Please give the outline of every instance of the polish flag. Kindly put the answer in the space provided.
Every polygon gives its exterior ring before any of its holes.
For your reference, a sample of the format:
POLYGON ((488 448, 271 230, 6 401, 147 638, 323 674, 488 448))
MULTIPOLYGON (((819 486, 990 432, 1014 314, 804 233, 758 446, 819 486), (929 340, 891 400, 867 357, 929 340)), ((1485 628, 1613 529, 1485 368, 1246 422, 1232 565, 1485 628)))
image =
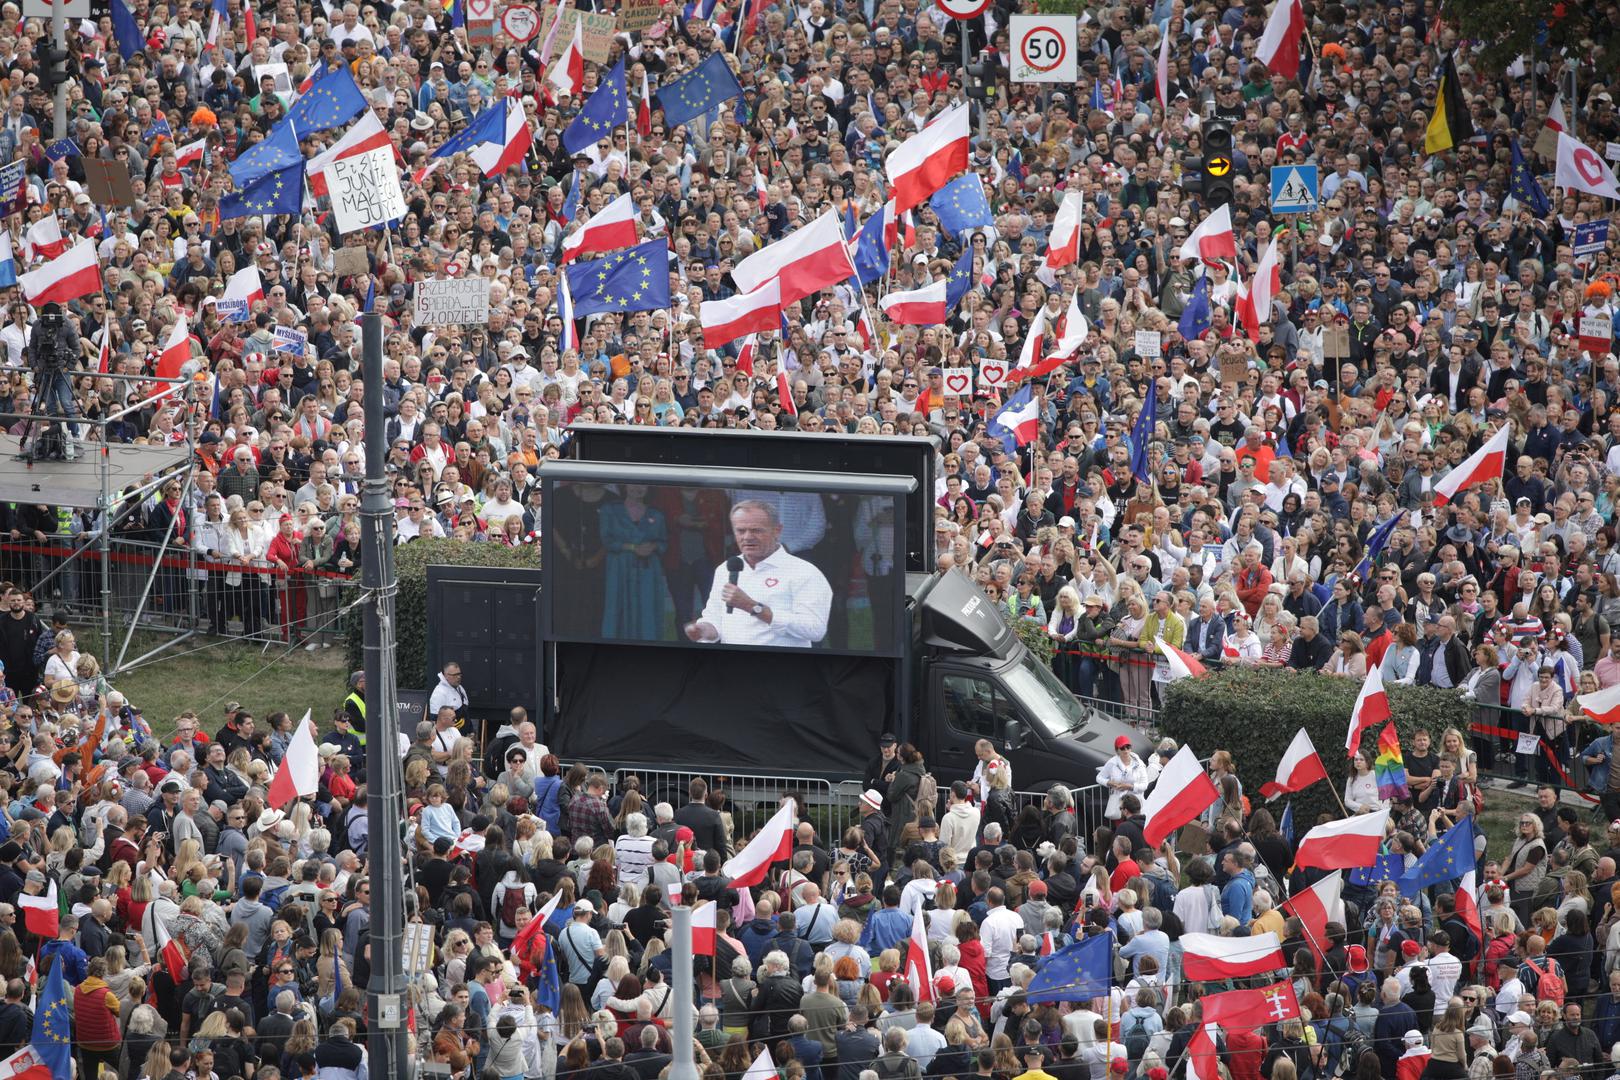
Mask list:
POLYGON ((1197 658, 1160 638, 1156 640, 1159 651, 1165 657, 1169 670, 1168 681, 1172 682, 1189 677, 1198 677, 1208 674, 1207 670, 1197 658))
POLYGON ((1354 757, 1358 750, 1363 732, 1391 719, 1388 696, 1384 688, 1380 671, 1377 666, 1370 666, 1351 714, 1346 744, 1347 757, 1354 757))
POLYGON ((33 223, 25 232, 25 240, 27 259, 30 263, 38 259, 53 259, 61 255, 67 248, 67 243, 62 235, 57 217, 52 213, 33 223))
POLYGON ((1620 723, 1620 684, 1592 693, 1578 695, 1576 699, 1583 713, 1598 723, 1603 724, 1620 723))
POLYGON ((1039 949, 1039 955, 1044 956, 1048 956, 1056 951, 1055 936, 1053 931, 1049 930, 1043 932, 1039 949))
POLYGON ((778 401, 782 411, 795 418, 798 414, 798 408, 792 396, 790 379, 786 371, 778 371, 776 378, 777 385, 778 401))
MULTIPOLYGON (((756 885, 763 882, 773 862, 787 860, 792 850, 794 828, 796 824, 794 799, 787 799, 775 814, 738 854, 724 864, 722 871, 731 880, 730 887, 737 888, 756 885)), ((779 374, 779 384, 784 376, 779 374)))
POLYGON ((650 137, 652 129, 651 103, 651 95, 647 73, 644 67, 642 80, 641 97, 637 107, 636 127, 638 134, 643 138, 650 137))
POLYGON ((1501 479, 1504 474, 1507 450, 1511 433, 1510 426, 1506 423, 1476 451, 1435 484, 1435 507, 1443 506, 1460 491, 1468 487, 1501 479))
POLYGON ((1083 195, 1077 188, 1067 190, 1054 217, 1045 264, 1046 269, 1054 271, 1077 261, 1083 205, 1083 195))
POLYGON ((775 1080, 778 1074, 768 1048, 762 1045, 758 1054, 743 1075, 742 1080, 775 1080))
POLYGON ((568 284, 566 274, 559 274, 558 311, 563 324, 558 345, 561 352, 577 351, 580 346, 574 319, 574 306, 568 284))
POLYGON ((1301 727, 1278 765, 1275 780, 1262 784, 1258 792, 1270 801, 1282 794, 1297 792, 1328 778, 1324 763, 1317 752, 1306 730, 1301 727))
POLYGON ((998 426, 1013 433, 1016 446, 1023 446, 1034 440, 1039 435, 1040 421, 1040 405, 1027 386, 1018 394, 1011 396, 1006 404, 995 415, 992 428, 998 426))
POLYGON ((911 934, 907 942, 904 968, 905 978, 915 992, 917 1001, 932 1001, 936 999, 931 962, 928 949, 928 939, 922 907, 918 905, 914 911, 911 934))
POLYGON ((110 340, 110 327, 104 327, 101 333, 101 340, 98 361, 98 374, 108 374, 110 370, 111 357, 110 340))
POLYGON ((942 112, 920 132, 907 140, 887 158, 885 166, 897 212, 903 212, 922 203, 968 167, 970 143, 969 106, 964 102, 942 112))
POLYGON ((751 378, 754 374, 757 342, 757 334, 749 334, 742 339, 743 343, 739 348, 736 364, 737 372, 751 378))
POLYGON ((757 168, 754 172, 754 191, 761 210, 764 211, 768 208, 769 196, 767 185, 761 170, 757 168))
MULTIPOLYGON (((45 1062, 36 1048, 30 1044, 24 1046, 14 1054, 0 1062, 0 1080, 52 1080, 53 1074, 50 1065, 45 1062)), ((30 959, 29 972, 31 976, 34 966, 34 962, 30 959)))
POLYGON ((1282 904, 1282 910, 1300 919, 1314 954, 1321 957, 1328 941, 1326 926, 1328 922, 1337 922, 1342 928, 1345 924, 1345 914, 1342 899, 1343 871, 1336 871, 1309 888, 1294 893, 1290 899, 1282 904))
POLYGON ((1184 933, 1180 939, 1183 946, 1183 974, 1188 981, 1219 981, 1269 973, 1287 966, 1275 931, 1243 937, 1227 937, 1203 933, 1184 933))
POLYGON ((753 292, 770 279, 781 278, 781 303, 788 304, 812 294, 822 288, 842 282, 855 275, 837 210, 830 209, 818 218, 738 262, 732 272, 733 281, 742 292, 753 292))
POLYGON ((1071 298, 1071 304, 1062 321, 1058 334, 1058 339, 1050 356, 1066 360, 1075 355, 1090 335, 1090 326, 1080 309, 1078 288, 1071 298))
POLYGON ((631 192, 626 191, 595 214, 580 228, 564 239, 559 264, 565 264, 580 256, 604 253, 626 247, 634 246, 639 240, 636 224, 636 209, 631 192))
POLYGON ((1378 811, 1338 820, 1314 828, 1306 834, 1296 854, 1295 865, 1300 868, 1314 867, 1327 870, 1359 868, 1374 865, 1384 836, 1390 810, 1386 807, 1378 811))
POLYGON ((186 318, 183 312, 178 315, 169 336, 158 358, 154 372, 157 378, 171 380, 179 378, 182 368, 191 357, 191 342, 186 318))
MULTIPOLYGON (((576 19, 570 41, 563 53, 547 72, 546 81, 554 88, 559 96, 566 94, 575 98, 581 93, 584 83, 584 63, 582 29, 584 19, 576 19)), ((559 9, 559 21, 562 14, 559 9)))
POLYGON ((1157 63, 1156 76, 1156 85, 1159 100, 1164 109, 1168 110, 1170 102, 1168 97, 1169 83, 1169 66, 1172 40, 1172 36, 1167 25, 1162 37, 1157 63))
POLYGON ((906 290, 888 294, 879 299, 879 306, 889 320, 897 324, 914 325, 939 325, 944 323, 949 314, 946 309, 949 280, 941 278, 919 289, 906 290))
POLYGON ((1146 820, 1142 830, 1147 847, 1157 848, 1170 833, 1191 821, 1218 798, 1217 790, 1190 747, 1184 744, 1162 771, 1153 790, 1148 796, 1143 808, 1146 820))
POLYGON ((184 944, 173 940, 160 918, 153 918, 157 954, 172 980, 178 985, 186 981, 189 954, 184 944))
POLYGON ((1218 1049, 1214 1031, 1215 1025, 1205 1023, 1200 1025, 1187 1043, 1187 1062, 1185 1072, 1187 1080, 1219 1080, 1220 1075, 1218 1049))
POLYGON ((268 790, 268 803, 273 808, 279 808, 298 798, 314 795, 318 791, 320 766, 310 709, 305 715, 289 742, 284 757, 273 778, 268 790))
POLYGON ((1012 372, 1014 378, 1032 378, 1043 363, 1041 348, 1047 327, 1048 317, 1047 309, 1042 305, 1032 320, 1023 342, 1019 359, 1012 372))
POLYGON ((44 939, 54 939, 59 932, 59 906, 55 881, 50 881, 46 894, 40 895, 19 894, 16 900, 16 906, 22 908, 26 930, 38 937, 44 939))
POLYGON ((207 140, 204 138, 188 144, 180 148, 177 153, 177 166, 182 167, 201 162, 207 147, 207 140))
POLYGON ((1300 0, 1276 0, 1255 52, 1256 59, 1265 64, 1270 73, 1288 79, 1297 79, 1301 65, 1300 40, 1305 30, 1305 19, 1300 0))
POLYGON ((468 156, 477 163, 486 177, 493 177, 522 162, 533 143, 533 135, 521 100, 509 97, 506 101, 505 127, 502 142, 482 142, 468 152, 468 156))
POLYGON ((306 171, 313 194, 317 196, 328 195, 325 170, 336 161, 346 159, 376 149, 394 146, 389 134, 373 111, 367 108, 338 141, 308 161, 306 171))
POLYGON ((1183 260, 1198 259, 1212 263, 1223 259, 1235 261, 1237 250, 1232 226, 1229 206, 1223 204, 1219 209, 1208 215, 1188 237, 1178 251, 1178 257, 1183 260))
POLYGON ((1271 321, 1273 303, 1282 290, 1277 236, 1274 232, 1256 267, 1250 286, 1250 300, 1256 328, 1271 321))
POLYGON ((752 292, 738 294, 722 300, 705 300, 699 305, 705 348, 714 349, 750 334, 775 330, 780 325, 781 299, 780 279, 771 279, 752 292))
POLYGON ((1567 128, 1567 122, 1562 103, 1561 92, 1552 100, 1543 126, 1558 132, 1564 132, 1567 128))
POLYGON ((1464 921, 1476 938, 1483 942, 1482 920, 1477 902, 1477 879, 1475 870, 1469 869, 1461 876, 1455 896, 1455 911, 1464 921))
POLYGON ((715 956, 717 948, 717 919, 718 905, 711 901, 694 908, 691 921, 692 939, 692 951, 694 955, 715 956))
POLYGON ((1210 24, 1208 39, 1207 48, 1213 48, 1220 47, 1222 43, 1219 31, 1220 25, 1218 20, 1212 20, 1210 24))
POLYGON ((229 300, 241 300, 246 302, 250 311, 254 303, 263 301, 265 296, 259 272, 254 265, 250 264, 235 273, 227 281, 222 299, 229 300))
POLYGON ((256 22, 250 0, 243 0, 244 30, 246 41, 250 44, 257 40, 256 22))
POLYGON ((26 300, 35 307, 50 302, 64 303, 86 295, 101 292, 103 287, 95 244, 86 239, 75 245, 60 256, 29 272, 20 275, 18 282, 26 300))

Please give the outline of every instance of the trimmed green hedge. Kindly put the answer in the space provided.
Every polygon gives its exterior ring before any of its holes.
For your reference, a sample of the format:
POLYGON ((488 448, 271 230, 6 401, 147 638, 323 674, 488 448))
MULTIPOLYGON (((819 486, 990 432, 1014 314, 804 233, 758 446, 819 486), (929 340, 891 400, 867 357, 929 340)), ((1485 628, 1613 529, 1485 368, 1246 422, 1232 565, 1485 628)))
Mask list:
MULTIPOLYGON (((395 661, 398 682, 403 686, 429 686, 432 682, 427 669, 427 642, 428 626, 426 578, 428 565, 538 568, 540 561, 540 545, 513 547, 497 543, 472 543, 449 539, 419 539, 394 548, 398 585, 395 601, 397 635, 395 661)), ((350 621, 347 646, 351 668, 358 669, 363 665, 363 617, 350 621)))
MULTIPOLYGON (((1230 753, 1253 807, 1266 805, 1258 793, 1260 786, 1274 778, 1278 764, 1301 725, 1307 730, 1328 771, 1330 783, 1342 794, 1349 763, 1343 748, 1350 714, 1361 686, 1360 681, 1281 669, 1233 668, 1201 678, 1182 679, 1168 686, 1161 724, 1165 734, 1191 745, 1201 759, 1221 748, 1230 753)), ((1428 729, 1438 748, 1440 733, 1448 726, 1466 732, 1471 708, 1453 691, 1416 687, 1388 687, 1391 711, 1404 745, 1414 730, 1428 729)), ((1298 835, 1321 813, 1343 816, 1334 795, 1321 783, 1271 804, 1277 817, 1291 797, 1298 835)), ((1376 754, 1376 730, 1364 733, 1362 748, 1370 757, 1376 754)))

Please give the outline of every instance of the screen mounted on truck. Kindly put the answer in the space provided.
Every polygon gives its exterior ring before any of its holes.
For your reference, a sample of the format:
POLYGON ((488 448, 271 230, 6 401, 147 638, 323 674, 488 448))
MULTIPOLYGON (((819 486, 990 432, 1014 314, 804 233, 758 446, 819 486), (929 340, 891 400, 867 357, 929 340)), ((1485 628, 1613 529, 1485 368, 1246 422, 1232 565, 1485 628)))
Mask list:
POLYGON ((807 649, 867 655, 897 655, 904 604, 904 554, 900 545, 903 505, 896 495, 824 490, 787 490, 744 481, 734 486, 572 480, 553 477, 546 489, 545 563, 550 601, 549 635, 556 640, 670 645, 697 648, 807 649))

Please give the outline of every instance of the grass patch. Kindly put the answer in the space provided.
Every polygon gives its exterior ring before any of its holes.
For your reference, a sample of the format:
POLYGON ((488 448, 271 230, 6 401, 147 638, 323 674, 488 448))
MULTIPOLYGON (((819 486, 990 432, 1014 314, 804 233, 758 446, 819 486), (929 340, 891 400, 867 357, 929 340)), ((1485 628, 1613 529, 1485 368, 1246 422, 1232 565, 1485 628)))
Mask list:
MULTIPOLYGON (((218 643, 208 638, 192 638, 168 654, 162 654, 138 668, 120 673, 114 683, 142 713, 157 733, 166 737, 173 729, 174 718, 186 710, 195 711, 210 734, 223 724, 224 703, 235 700, 256 717, 283 710, 296 718, 309 708, 318 730, 326 730, 332 710, 340 706, 347 691, 345 651, 340 647, 308 654, 301 646, 289 652, 284 644, 266 649, 259 644, 218 643)), ((157 646, 161 639, 138 634, 130 650, 131 658, 157 646)))

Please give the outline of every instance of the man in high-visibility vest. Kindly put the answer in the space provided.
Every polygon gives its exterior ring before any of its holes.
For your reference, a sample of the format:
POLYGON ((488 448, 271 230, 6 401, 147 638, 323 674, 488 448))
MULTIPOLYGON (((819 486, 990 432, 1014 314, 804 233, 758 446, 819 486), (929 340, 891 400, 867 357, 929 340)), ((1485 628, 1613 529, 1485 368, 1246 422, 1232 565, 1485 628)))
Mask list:
POLYGON ((366 725, 365 676, 363 671, 357 671, 351 674, 349 681, 350 691, 343 704, 343 708, 349 719, 349 726, 362 748, 366 746, 366 725))

